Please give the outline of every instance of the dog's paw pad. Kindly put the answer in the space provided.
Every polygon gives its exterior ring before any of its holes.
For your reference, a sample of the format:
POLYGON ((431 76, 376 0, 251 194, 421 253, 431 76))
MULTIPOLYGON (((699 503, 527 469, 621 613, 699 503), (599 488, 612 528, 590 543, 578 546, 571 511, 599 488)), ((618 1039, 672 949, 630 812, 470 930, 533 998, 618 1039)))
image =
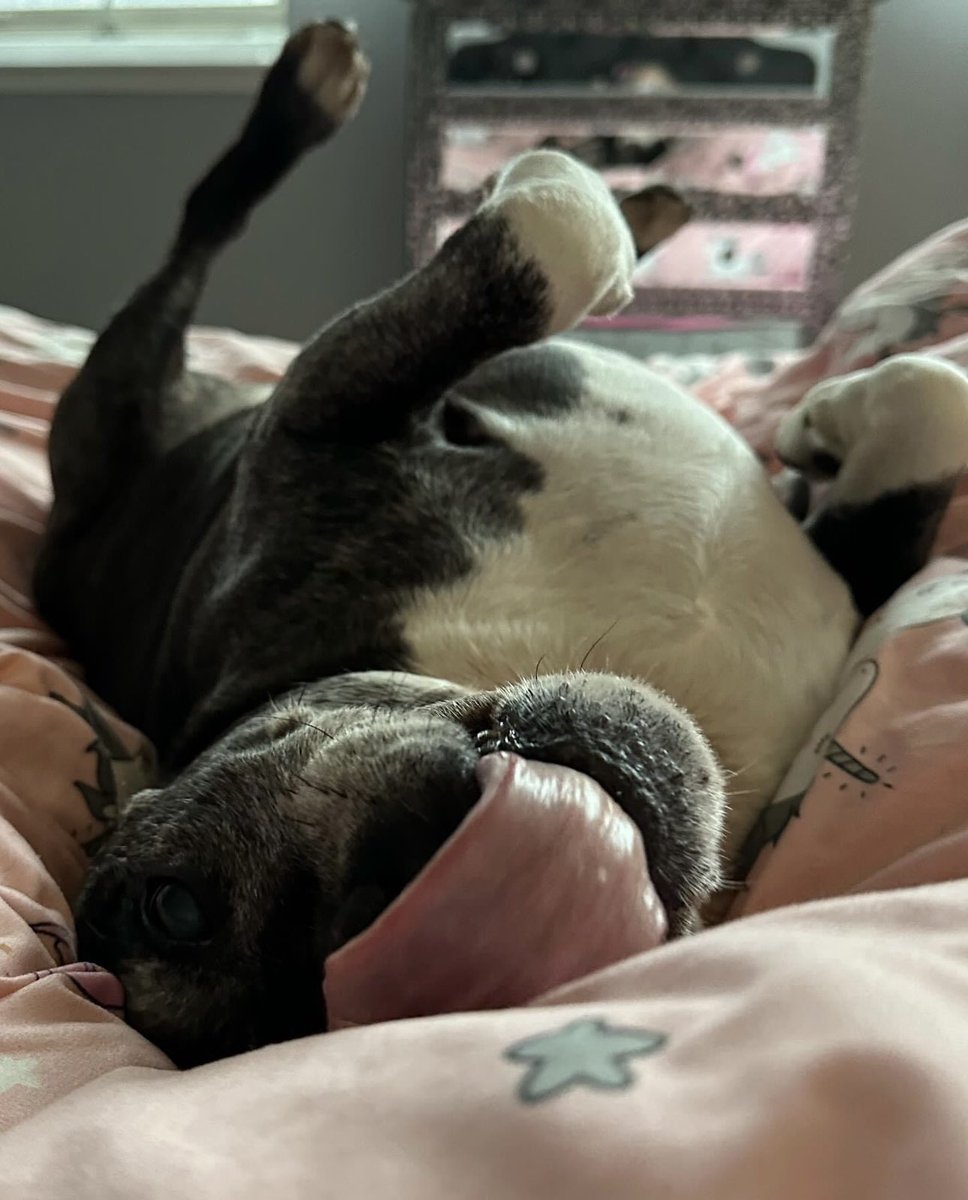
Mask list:
POLYGON ((333 123, 338 124, 351 118, 359 108, 365 93, 370 71, 369 61, 363 53, 352 29, 338 22, 331 21, 307 26, 294 35, 300 58, 297 74, 297 84, 333 123))
POLYGON ((510 162, 497 178, 484 207, 499 212, 510 227, 521 255, 537 265, 550 286, 554 308, 549 333, 568 329, 587 315, 608 315, 621 309, 633 297, 632 278, 637 261, 631 232, 606 184, 596 173, 573 158, 556 151, 532 151, 510 162))
POLYGON ((360 47, 353 29, 335 20, 305 26, 292 36, 285 50, 298 61, 296 84, 330 123, 339 125, 355 115, 364 97, 370 73, 370 63, 360 47))

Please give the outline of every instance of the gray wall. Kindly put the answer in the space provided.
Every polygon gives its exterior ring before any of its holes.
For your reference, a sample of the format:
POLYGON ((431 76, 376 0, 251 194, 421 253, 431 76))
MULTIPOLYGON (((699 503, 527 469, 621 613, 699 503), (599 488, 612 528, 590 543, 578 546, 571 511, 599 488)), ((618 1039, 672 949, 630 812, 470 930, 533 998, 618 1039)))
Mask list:
MULTIPOLYGON (((185 183, 199 173, 237 125, 247 103, 242 95, 0 95, 0 301, 63 320, 97 325, 156 260, 169 233, 185 183)), ((375 66, 370 95, 353 128, 310 161, 258 211, 245 238, 223 257, 203 306, 201 319, 249 330, 301 338, 329 315, 397 276, 404 263, 401 204, 403 180, 403 85, 407 6, 400 0, 342 0, 331 7, 356 15, 375 66)), ((968 214, 968 0, 888 0, 879 6, 862 160, 862 198, 847 280, 854 283, 934 228, 968 214)))
POLYGON ((846 276, 847 284, 859 282, 919 239, 953 221, 968 217, 968 0, 887 0, 875 9, 872 70, 867 96, 861 166, 861 191, 851 257, 846 276))
MULTIPOLYGON (((171 232, 185 188, 224 146, 241 120, 251 98, 244 95, 0 95, 0 301, 56 319, 97 326, 157 260, 171 232)), ((202 306, 200 319, 255 332, 302 338, 333 313, 396 278, 404 267, 402 196, 404 163, 403 90, 408 6, 400 0, 332 0, 332 10, 354 14, 375 67, 368 97, 353 125, 320 153, 312 155, 256 212, 244 237, 222 256, 202 306)))

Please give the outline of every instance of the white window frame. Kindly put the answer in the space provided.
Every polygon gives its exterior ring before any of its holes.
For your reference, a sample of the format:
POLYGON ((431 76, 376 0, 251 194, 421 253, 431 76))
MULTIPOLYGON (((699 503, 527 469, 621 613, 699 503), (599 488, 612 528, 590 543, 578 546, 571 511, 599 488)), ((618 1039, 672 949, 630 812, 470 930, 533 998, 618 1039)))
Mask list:
POLYGON ((168 6, 133 3, 131 7, 107 4, 85 8, 49 8, 21 11, 5 8, 0 0, 0 92, 44 93, 55 92, 251 92, 265 67, 274 59, 287 32, 289 6, 285 0, 258 0, 250 5, 222 3, 168 6))
POLYGON ((250 4, 221 3, 217 0, 207 4, 202 0, 197 4, 157 4, 110 0, 100 3, 95 0, 84 0, 84 6, 66 4, 61 7, 53 0, 35 8, 14 3, 7 6, 0 0, 0 36, 84 33, 104 36, 163 33, 171 29, 173 16, 178 15, 178 31, 229 29, 285 22, 288 6, 279 0, 255 0, 250 4))

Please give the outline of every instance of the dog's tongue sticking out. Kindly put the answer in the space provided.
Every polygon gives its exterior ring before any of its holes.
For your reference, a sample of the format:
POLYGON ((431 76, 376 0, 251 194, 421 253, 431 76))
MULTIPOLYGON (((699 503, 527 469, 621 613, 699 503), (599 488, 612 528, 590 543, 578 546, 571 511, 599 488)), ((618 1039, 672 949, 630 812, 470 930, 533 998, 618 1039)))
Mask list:
POLYGON ((600 787, 589 778, 566 768, 529 762, 507 753, 485 756, 478 768, 483 796, 459 828, 414 881, 367 930, 334 953, 325 964, 325 992, 331 1029, 423 1015, 506 1007, 527 1002, 547 990, 660 943, 666 935, 666 917, 649 877, 642 840, 633 823, 600 787))

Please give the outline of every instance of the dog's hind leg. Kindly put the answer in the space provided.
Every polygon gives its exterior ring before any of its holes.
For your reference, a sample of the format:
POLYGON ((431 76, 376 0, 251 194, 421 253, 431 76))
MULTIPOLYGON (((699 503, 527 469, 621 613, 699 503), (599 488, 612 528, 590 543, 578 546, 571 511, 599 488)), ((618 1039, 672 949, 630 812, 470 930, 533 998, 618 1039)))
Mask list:
POLYGON ((189 194, 177 236, 162 268, 138 290, 101 333, 79 373, 63 394, 51 430, 49 451, 55 496, 47 539, 87 528, 143 467, 207 417, 193 411, 198 379, 184 373, 184 337, 212 262, 219 250, 240 233, 251 210, 311 147, 327 139, 357 108, 364 93, 369 68, 351 32, 335 21, 305 27, 290 38, 268 75, 239 137, 189 194))
POLYGON ((827 560, 849 585, 861 615, 868 616, 926 563, 942 518, 956 486, 968 464, 968 377, 957 368, 940 360, 912 355, 892 358, 875 367, 819 384, 782 421, 777 437, 777 451, 788 464, 808 474, 834 476, 820 507, 807 518, 804 527, 827 560))

